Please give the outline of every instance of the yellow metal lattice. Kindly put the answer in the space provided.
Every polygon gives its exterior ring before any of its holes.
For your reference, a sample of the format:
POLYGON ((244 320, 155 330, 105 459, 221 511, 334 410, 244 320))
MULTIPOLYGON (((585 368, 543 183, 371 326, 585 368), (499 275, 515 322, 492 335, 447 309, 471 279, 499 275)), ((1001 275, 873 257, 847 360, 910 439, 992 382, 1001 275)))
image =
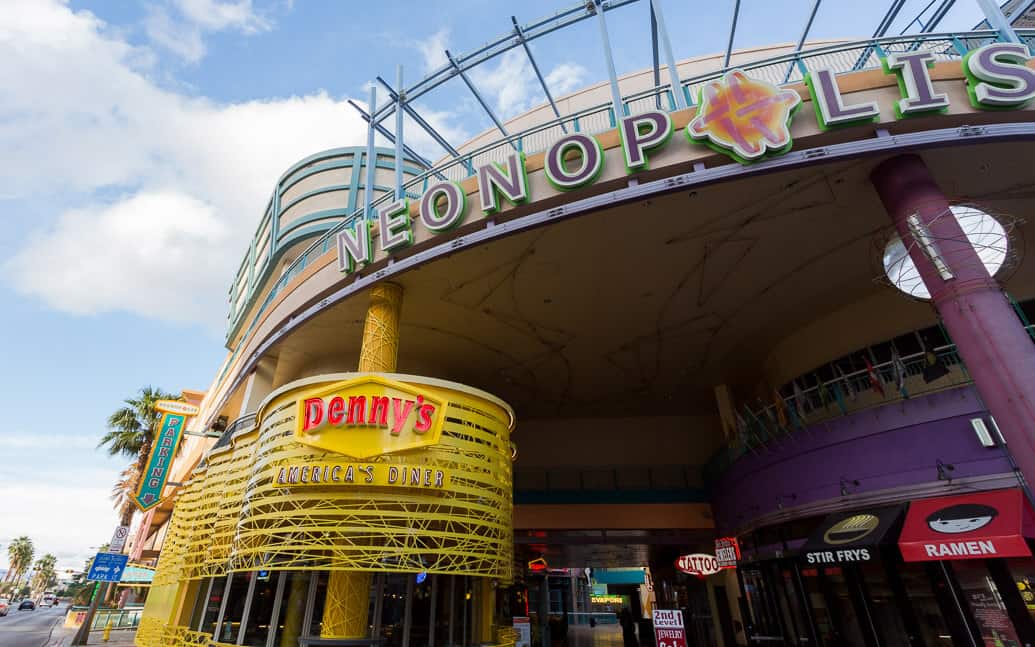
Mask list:
MULTIPOLYGON (((457 384, 453 389, 434 382, 449 402, 441 442, 434 447, 383 456, 371 461, 388 464, 415 463, 449 470, 454 476, 448 491, 342 486, 286 488, 273 487, 276 466, 286 462, 297 463, 344 458, 295 442, 292 432, 298 407, 288 393, 273 401, 264 413, 258 428, 241 434, 223 451, 211 455, 206 468, 196 473, 180 494, 154 582, 161 584, 252 569, 318 569, 378 572, 426 572, 492 577, 508 583, 512 576, 512 493, 509 442, 511 418, 509 411, 457 384)), ((407 376, 386 376, 405 382, 407 376)))

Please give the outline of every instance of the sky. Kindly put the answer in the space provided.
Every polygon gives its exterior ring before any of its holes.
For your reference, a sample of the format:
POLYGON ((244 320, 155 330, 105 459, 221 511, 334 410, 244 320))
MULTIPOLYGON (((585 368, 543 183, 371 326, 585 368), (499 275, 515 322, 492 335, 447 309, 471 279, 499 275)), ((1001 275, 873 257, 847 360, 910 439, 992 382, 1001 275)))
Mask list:
MULTIPOLYGON (((226 294, 277 177, 296 160, 329 147, 365 144, 366 126, 345 100, 367 103, 369 82, 378 74, 394 83, 397 65, 402 63, 408 85, 446 63, 445 49, 459 55, 511 30, 512 11, 523 25, 578 3, 574 0, 423 0, 415 3, 398 0, 0 0, 0 309, 0 409, 6 416, 0 430, 0 569, 7 567, 7 546, 12 537, 30 535, 40 553, 56 554, 60 569, 75 569, 110 537, 117 520, 108 494, 127 461, 96 449, 107 415, 145 384, 171 391, 208 388, 225 354, 226 294)), ((598 25, 590 20, 531 44, 554 95, 606 79, 598 25)), ((677 59, 718 52, 725 48, 733 1, 661 0, 677 59)), ((470 75, 494 111, 505 119, 544 100, 524 53, 516 49, 473 70, 470 75)), ((735 48, 797 41, 812 0, 742 0, 735 48)), ((460 81, 454 78, 416 103, 423 116, 456 145, 489 127, 489 120, 460 81)), ((646 68, 651 59, 647 2, 642 1, 606 14, 618 74, 646 68)), ((810 38, 869 37, 889 3, 823 0, 810 38)), ((957 2, 941 29, 970 29, 981 17, 973 0, 957 2)), ((430 138, 408 122, 406 142, 431 159, 443 154, 430 138)), ((901 32, 928 2, 909 0, 889 35, 901 32)))

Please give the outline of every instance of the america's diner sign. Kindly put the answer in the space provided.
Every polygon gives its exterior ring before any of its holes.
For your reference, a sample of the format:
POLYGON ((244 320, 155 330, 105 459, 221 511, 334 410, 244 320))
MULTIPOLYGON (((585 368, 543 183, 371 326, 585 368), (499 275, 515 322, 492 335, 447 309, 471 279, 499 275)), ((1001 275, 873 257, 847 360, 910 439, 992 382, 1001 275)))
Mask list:
MULTIPOLYGON (((793 145, 789 127, 802 101, 796 92, 749 76, 747 72, 735 68, 701 88, 696 114, 685 129, 685 140, 691 145, 706 145, 745 164, 788 152, 793 145)), ((1035 71, 1026 66, 1030 59, 1025 45, 998 41, 970 51, 961 61, 970 103, 979 110, 1019 109, 1035 99, 1035 71)), ((373 228, 377 228, 379 253, 387 254, 413 244, 413 226, 408 198, 394 201, 338 233, 336 239, 339 270, 348 274, 375 260, 373 228)), ((950 104, 948 96, 936 91, 930 73, 937 56, 931 50, 895 53, 881 60, 885 73, 896 76, 901 98, 894 103, 896 119, 946 111, 950 104)), ((570 133, 557 141, 545 152, 544 171, 547 180, 558 190, 574 190, 594 183, 604 169, 605 154, 598 140, 590 134, 570 133)), ((823 130, 879 120, 880 111, 875 101, 848 103, 842 94, 832 69, 812 70, 805 79, 819 126, 823 130)), ((500 210, 503 199, 515 206, 531 199, 524 154, 514 152, 501 163, 491 163, 476 169, 479 209, 486 217, 500 210)), ((643 171, 649 167, 649 152, 669 144, 674 127, 668 112, 650 111, 620 119, 618 129, 627 173, 643 171)), ((442 181, 430 185, 420 198, 417 219, 433 234, 449 231, 464 222, 468 208, 466 194, 458 182, 442 181)))

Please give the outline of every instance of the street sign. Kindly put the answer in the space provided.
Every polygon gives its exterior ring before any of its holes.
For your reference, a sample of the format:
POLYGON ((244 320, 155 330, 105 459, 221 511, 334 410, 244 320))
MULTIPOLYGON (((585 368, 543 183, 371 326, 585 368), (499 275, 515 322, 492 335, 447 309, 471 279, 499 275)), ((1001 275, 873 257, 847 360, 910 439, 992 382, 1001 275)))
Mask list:
POLYGON ((97 553, 94 559, 87 577, 89 581, 119 582, 126 567, 128 560, 128 555, 108 553, 97 553))
POLYGON ((163 491, 168 479, 171 466, 184 431, 187 415, 165 412, 162 416, 159 427, 144 473, 140 475, 139 489, 132 499, 141 511, 147 511, 160 503, 163 491))
POLYGON ((652 616, 657 647, 686 647, 687 643, 683 620, 682 612, 678 610, 653 610, 652 616))
POLYGON ((129 532, 129 526, 118 526, 115 531, 109 546, 109 552, 114 553, 120 553, 123 551, 129 532))

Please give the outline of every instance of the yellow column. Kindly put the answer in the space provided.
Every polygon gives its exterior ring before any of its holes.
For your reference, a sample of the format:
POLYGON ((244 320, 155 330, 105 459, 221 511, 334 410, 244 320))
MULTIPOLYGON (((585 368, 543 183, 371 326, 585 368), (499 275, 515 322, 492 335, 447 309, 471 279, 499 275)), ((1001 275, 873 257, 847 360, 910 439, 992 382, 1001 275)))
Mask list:
POLYGON ((382 283, 370 288, 370 303, 366 316, 360 353, 358 371, 363 372, 395 372, 397 365, 399 342, 399 323, 403 292, 401 286, 391 283, 382 283))
MULTIPOLYGON (((371 288, 369 305, 365 321, 358 370, 362 372, 395 372, 397 365, 399 342, 399 324, 403 290, 399 285, 392 283, 381 283, 371 288)), ((332 571, 329 576, 326 594, 321 632, 321 638, 361 638, 366 636, 371 573, 332 571)))
POLYGON ((308 578, 301 577, 299 573, 286 573, 282 576, 289 577, 289 589, 287 595, 287 601, 282 610, 283 618, 282 622, 284 628, 281 634, 279 643, 279 647, 297 647, 299 637, 302 633, 302 626, 305 612, 308 584, 308 578))

